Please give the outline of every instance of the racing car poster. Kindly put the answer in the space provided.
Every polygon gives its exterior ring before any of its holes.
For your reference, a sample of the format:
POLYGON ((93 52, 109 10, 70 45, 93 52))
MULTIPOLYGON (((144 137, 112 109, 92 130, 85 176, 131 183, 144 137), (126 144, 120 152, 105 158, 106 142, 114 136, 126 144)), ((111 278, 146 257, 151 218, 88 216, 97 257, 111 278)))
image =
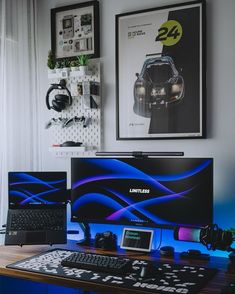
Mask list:
POLYGON ((205 130, 206 83, 205 40, 205 0, 191 2, 120 14, 116 15, 116 96, 117 140, 187 138, 202 138, 206 137, 205 130))

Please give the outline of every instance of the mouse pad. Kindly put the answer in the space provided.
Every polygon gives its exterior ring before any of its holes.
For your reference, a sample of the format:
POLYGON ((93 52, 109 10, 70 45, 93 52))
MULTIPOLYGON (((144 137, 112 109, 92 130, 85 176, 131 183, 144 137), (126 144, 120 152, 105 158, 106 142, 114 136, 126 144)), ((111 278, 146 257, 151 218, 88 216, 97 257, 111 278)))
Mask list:
POLYGON ((152 278, 139 278, 138 269, 147 264, 147 261, 141 260, 133 259, 133 272, 123 276, 75 268, 64 267, 60 265, 62 259, 66 258, 74 252, 70 250, 58 249, 54 249, 43 253, 6 266, 9 268, 49 275, 57 276, 69 279, 87 281, 102 284, 118 286, 121 288, 129 288, 134 289, 138 294, 138 290, 153 293, 189 293, 191 294, 199 292, 212 277, 216 274, 217 270, 212 268, 199 267, 195 266, 161 262, 155 261, 151 261, 151 265, 156 266, 156 271, 152 278))

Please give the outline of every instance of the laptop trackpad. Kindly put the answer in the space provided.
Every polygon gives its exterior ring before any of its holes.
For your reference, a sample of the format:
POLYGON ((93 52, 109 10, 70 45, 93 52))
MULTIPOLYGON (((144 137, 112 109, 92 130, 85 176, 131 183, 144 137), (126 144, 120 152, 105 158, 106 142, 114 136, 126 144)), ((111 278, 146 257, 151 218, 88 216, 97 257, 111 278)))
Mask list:
POLYGON ((46 232, 40 231, 36 231, 38 232, 27 232, 26 235, 26 243, 40 243, 38 244, 45 242, 46 240, 46 232))

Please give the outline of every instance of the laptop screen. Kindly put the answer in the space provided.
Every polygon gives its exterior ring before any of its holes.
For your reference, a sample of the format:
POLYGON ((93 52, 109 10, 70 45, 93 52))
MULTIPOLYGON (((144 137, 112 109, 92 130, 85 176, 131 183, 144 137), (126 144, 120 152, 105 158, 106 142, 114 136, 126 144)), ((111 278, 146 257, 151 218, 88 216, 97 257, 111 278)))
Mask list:
POLYGON ((39 206, 57 205, 64 204, 68 201, 67 182, 67 176, 66 172, 8 172, 8 181, 9 187, 8 191, 9 199, 9 208, 24 207, 32 207, 35 205, 39 206))

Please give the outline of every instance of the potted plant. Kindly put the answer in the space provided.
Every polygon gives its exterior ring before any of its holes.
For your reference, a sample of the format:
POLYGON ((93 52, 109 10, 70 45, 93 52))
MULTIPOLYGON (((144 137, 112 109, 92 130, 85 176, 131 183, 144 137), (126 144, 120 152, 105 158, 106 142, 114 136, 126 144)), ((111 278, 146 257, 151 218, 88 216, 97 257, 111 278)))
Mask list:
POLYGON ((63 64, 62 61, 58 60, 60 61, 57 61, 55 67, 57 72, 61 72, 63 68, 63 64))
POLYGON ((70 60, 65 58, 65 59, 62 60, 62 67, 63 71, 65 71, 69 72, 70 70, 70 60))
POLYGON ((48 69, 48 73, 54 73, 55 71, 56 61, 54 56, 51 50, 49 50, 48 53, 47 65, 48 69))
POLYGON ((79 70, 79 62, 77 58, 76 60, 72 60, 70 63, 70 65, 71 71, 75 71, 79 70))
POLYGON ((89 56, 87 55, 82 54, 78 56, 79 68, 80 74, 83 75, 87 75, 88 73, 88 68, 89 56))

